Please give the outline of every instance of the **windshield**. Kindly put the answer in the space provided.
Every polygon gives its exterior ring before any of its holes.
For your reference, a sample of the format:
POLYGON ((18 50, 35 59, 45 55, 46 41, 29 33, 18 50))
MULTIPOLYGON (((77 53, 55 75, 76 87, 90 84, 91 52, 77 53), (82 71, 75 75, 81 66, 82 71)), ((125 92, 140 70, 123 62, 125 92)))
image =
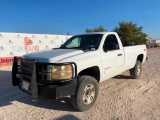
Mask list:
POLYGON ((76 49, 90 50, 94 50, 98 49, 100 41, 102 37, 102 34, 87 34, 89 35, 84 35, 74 36, 72 37, 63 44, 60 48, 70 49, 74 48, 74 49, 78 48, 76 49))

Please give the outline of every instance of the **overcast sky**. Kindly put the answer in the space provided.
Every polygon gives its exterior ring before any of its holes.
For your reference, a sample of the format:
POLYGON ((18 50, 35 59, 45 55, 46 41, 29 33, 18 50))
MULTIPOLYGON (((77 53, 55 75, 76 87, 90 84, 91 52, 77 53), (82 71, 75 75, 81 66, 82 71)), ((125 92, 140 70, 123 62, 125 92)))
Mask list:
POLYGON ((72 35, 84 33, 86 28, 93 28, 97 27, 101 25, 109 31, 111 31, 117 26, 120 21, 124 21, 128 22, 131 21, 139 26, 143 26, 143 31, 147 33, 152 39, 160 39, 160 0, 101 0, 0 0, 0 32, 4 32, 35 33, 60 34, 67 34, 68 31, 72 35))

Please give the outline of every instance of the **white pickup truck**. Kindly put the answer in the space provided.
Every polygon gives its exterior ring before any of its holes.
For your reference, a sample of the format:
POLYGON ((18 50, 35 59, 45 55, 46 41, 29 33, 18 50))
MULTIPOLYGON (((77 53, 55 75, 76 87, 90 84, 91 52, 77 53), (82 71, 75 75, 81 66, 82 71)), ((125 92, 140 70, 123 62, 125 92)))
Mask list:
POLYGON ((142 64, 146 61, 146 45, 139 45, 123 47, 123 46, 119 37, 116 32, 97 32, 86 34, 76 35, 72 37, 68 40, 59 48, 36 52, 25 55, 21 58, 14 57, 14 61, 12 71, 12 82, 13 86, 18 86, 22 90, 26 92, 31 94, 34 98, 49 98, 56 99, 61 98, 65 96, 71 96, 71 101, 74 107, 81 111, 85 111, 90 109, 95 103, 98 96, 99 90, 99 83, 112 77, 122 73, 127 70, 130 70, 130 74, 132 78, 136 79, 140 77, 142 68, 142 64))

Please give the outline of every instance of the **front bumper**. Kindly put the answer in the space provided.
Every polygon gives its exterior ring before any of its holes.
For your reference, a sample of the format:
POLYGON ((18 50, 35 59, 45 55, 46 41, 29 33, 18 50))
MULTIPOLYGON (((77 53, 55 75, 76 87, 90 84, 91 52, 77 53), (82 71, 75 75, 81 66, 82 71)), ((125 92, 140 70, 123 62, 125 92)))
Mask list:
MULTIPOLYGON (((21 80, 18 80, 18 87, 23 91, 28 93, 34 97, 35 98, 40 98, 55 99, 62 98, 62 97, 70 95, 74 95, 75 93, 76 88, 77 84, 75 83, 71 83, 64 85, 53 85, 55 84, 47 85, 39 83, 37 83, 37 93, 33 93, 32 87, 31 83, 27 83, 29 84, 29 87, 27 89, 23 87, 23 84, 21 84, 25 81, 21 80), (36 96, 33 95, 37 94, 36 95, 36 96)), ((26 81, 25 82, 26 84, 26 81)))
MULTIPOLYGON (((22 90, 30 94, 35 98, 41 98, 56 99, 64 97, 64 96, 73 95, 75 94, 77 84, 76 81, 77 81, 76 72, 75 73, 75 77, 69 80, 51 83, 44 83, 38 81, 40 80, 37 80, 38 76, 36 68, 38 62, 35 60, 31 60, 26 62, 31 62, 30 66, 32 66, 32 68, 30 72, 31 73, 30 80, 25 80, 23 76, 27 76, 20 73, 19 72, 19 66, 18 62, 24 59, 22 59, 15 57, 14 58, 12 70, 12 84, 13 86, 17 86, 22 90)), ((76 69, 76 64, 75 67, 76 69)))
POLYGON ((38 86, 39 92, 39 97, 42 97, 52 99, 56 99, 64 97, 64 96, 73 95, 75 94, 76 87, 76 83, 72 84, 70 84, 62 86, 56 86, 52 85, 48 86, 38 86))

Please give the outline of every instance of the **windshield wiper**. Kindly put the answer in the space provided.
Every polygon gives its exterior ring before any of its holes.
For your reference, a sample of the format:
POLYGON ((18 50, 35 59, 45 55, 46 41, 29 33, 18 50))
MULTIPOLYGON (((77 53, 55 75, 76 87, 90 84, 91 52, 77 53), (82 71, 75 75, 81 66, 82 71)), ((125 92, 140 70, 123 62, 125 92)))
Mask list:
POLYGON ((67 47, 59 47, 59 49, 67 49, 67 47))
POLYGON ((84 47, 85 48, 79 47, 74 47, 70 48, 64 47, 60 47, 58 48, 52 48, 55 49, 76 49, 81 50, 85 52, 89 51, 93 51, 97 49, 94 48, 92 48, 84 47))
POLYGON ((84 49, 80 47, 73 47, 69 48, 65 47, 61 47, 58 49, 84 49))

